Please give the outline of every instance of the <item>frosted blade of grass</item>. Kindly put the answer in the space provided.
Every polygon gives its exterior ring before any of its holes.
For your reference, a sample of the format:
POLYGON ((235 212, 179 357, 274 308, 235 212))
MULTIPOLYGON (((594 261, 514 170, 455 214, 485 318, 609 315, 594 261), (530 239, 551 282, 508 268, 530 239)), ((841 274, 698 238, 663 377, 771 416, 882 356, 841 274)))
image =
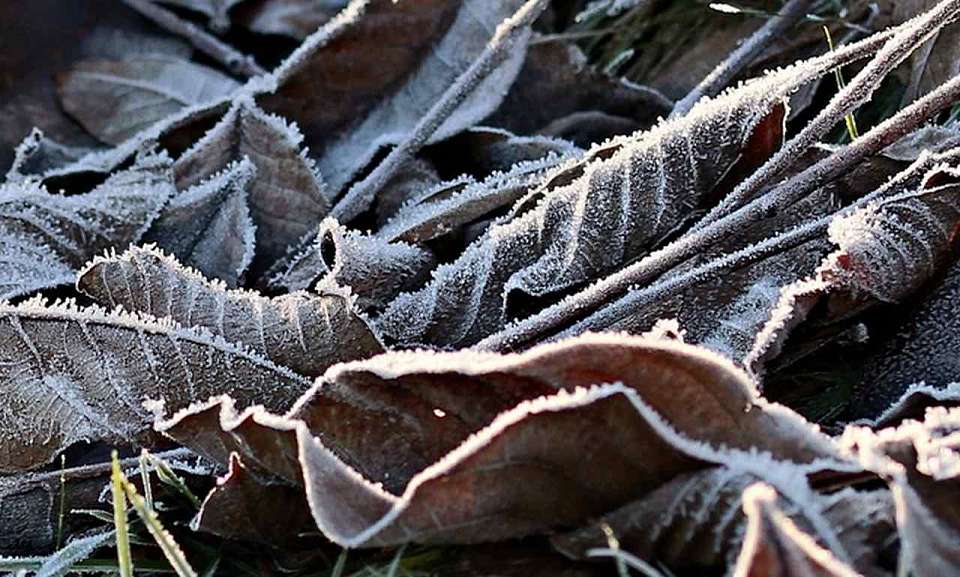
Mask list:
POLYGON ((58 511, 58 517, 55 549, 59 550, 62 544, 66 503, 66 459, 65 455, 61 454, 60 465, 60 489, 58 511))
POLYGON ((148 506, 152 509, 154 505, 151 482, 149 475, 148 461, 147 459, 148 451, 143 448, 139 460, 139 469, 144 490, 144 497, 148 506))
POLYGON ((399 570, 402 559, 408 545, 405 544, 399 548, 393 559, 392 559, 387 572, 387 577, 397 577, 398 570, 399 570))
POLYGON ((173 489, 188 500, 193 505, 195 509, 199 510, 202 504, 201 500, 192 492, 181 477, 175 473, 171 467, 161 458, 152 454, 147 451, 146 456, 147 460, 153 468, 159 480, 173 489))
POLYGON ((35 577, 62 577, 68 573, 79 571, 77 564, 86 559, 96 550, 110 541, 115 535, 115 531, 109 530, 71 541, 65 547, 46 557, 0 558, 0 571, 26 571, 35 572, 35 577))
POLYGON ((330 574, 330 577, 343 577, 344 572, 348 555, 348 549, 343 549, 340 554, 330 574))
POLYGON ((188 562, 183 552, 170 534, 164 527, 155 511, 147 505, 145 500, 128 480, 121 476, 120 482, 122 489, 133 508, 144 523, 147 529, 161 549, 164 555, 179 577, 198 577, 197 573, 188 562))
POLYGON ((84 538, 72 541, 49 557, 37 571, 34 577, 61 577, 73 571, 76 563, 85 560, 96 550, 112 539, 116 532, 111 530, 100 533, 84 538))
POLYGON ((133 565, 130 551, 129 532, 127 518, 127 508, 125 492, 123 486, 125 479, 123 475, 119 458, 117 451, 112 451, 112 465, 111 484, 118 564, 119 577, 133 577, 133 565))

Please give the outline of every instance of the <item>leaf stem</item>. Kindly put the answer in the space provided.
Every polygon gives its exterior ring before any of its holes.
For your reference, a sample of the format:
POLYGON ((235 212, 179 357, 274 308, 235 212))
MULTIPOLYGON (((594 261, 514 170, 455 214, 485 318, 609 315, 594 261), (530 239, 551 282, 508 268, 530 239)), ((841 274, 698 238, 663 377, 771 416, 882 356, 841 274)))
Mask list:
POLYGON ((780 36, 793 26, 809 12, 814 0, 789 0, 776 14, 771 16, 763 26, 757 30, 712 71, 682 99, 676 103, 670 117, 684 116, 703 96, 713 96, 720 92, 739 73, 746 67, 776 38, 780 36))
POLYGON ((549 4, 548 0, 528 0, 515 14, 500 24, 481 54, 456 80, 421 119, 407 137, 388 154, 367 177, 354 185, 334 207, 331 214, 341 222, 348 222, 366 210, 379 190, 396 175, 401 168, 427 143, 446 120, 501 63, 509 56, 517 41, 549 4))
POLYGON ((250 56, 242 53, 203 30, 198 26, 155 4, 149 0, 122 0, 127 5, 169 32, 184 38, 198 50, 220 63, 233 73, 245 77, 259 76, 267 72, 250 56))

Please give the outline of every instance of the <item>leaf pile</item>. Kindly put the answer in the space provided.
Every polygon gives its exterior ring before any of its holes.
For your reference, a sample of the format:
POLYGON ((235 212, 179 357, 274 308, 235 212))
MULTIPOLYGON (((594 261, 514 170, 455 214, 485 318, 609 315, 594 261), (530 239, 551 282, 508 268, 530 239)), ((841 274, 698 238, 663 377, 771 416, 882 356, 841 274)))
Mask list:
MULTIPOLYGON (((0 213, 0 568, 49 575, 93 569, 219 575, 370 571, 398 546, 385 574, 553 573, 848 577, 955 575, 960 564, 960 337, 957 246, 960 219, 960 76, 955 41, 960 0, 832 9, 805 0, 789 0, 768 20, 744 20, 678 57, 712 62, 693 81, 651 55, 682 9, 659 2, 482 1, 126 0, 122 10, 99 0, 83 0, 91 15, 112 14, 103 26, 71 28, 71 10, 36 26, 58 50, 76 47, 76 55, 39 62, 28 37, 10 35, 14 65, 0 58, 3 161, 0 213), (609 25, 615 46, 626 23, 643 20, 648 52, 625 49, 597 70, 570 39, 609 25), (804 18, 848 31, 834 48, 814 50, 804 18), (906 82, 893 109, 870 101, 893 82, 906 82), (142 456, 106 463, 108 448, 142 456), (612 76, 621 66, 651 87, 612 76), (114 544, 116 561, 90 558, 114 544)), ((0 33, 15 20, 0 8, 0 33)))

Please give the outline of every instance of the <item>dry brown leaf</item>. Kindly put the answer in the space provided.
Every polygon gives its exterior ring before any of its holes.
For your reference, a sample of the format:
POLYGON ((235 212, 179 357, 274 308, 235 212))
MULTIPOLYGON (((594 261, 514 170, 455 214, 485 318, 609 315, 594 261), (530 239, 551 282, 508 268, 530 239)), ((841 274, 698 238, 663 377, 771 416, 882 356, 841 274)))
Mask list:
MULTIPOLYGON (((382 347, 354 308, 353 297, 346 291, 330 286, 326 295, 295 293, 270 299, 247 290, 232 290, 181 265, 174 259, 151 247, 133 248, 121 255, 95 259, 81 274, 77 282, 78 288, 104 306, 122 308, 132 313, 140 313, 160 318, 168 318, 185 327, 199 327, 228 342, 241 344, 257 354, 302 375, 318 376, 334 363, 371 356, 382 351, 382 347)), ((262 402, 274 401, 265 397, 262 402)))

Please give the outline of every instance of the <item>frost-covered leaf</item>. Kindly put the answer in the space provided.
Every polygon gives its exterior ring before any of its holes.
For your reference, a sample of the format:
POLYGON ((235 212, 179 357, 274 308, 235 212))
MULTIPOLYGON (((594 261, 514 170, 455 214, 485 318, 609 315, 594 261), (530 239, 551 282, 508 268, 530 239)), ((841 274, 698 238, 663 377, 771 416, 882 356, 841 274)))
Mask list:
POLYGON ((308 380, 205 331, 182 328, 169 321, 106 312, 97 308, 84 309, 68 304, 47 305, 41 300, 30 300, 18 306, 0 304, 0 392, 5 400, 0 409, 0 473, 29 469, 49 462, 56 454, 75 442, 102 440, 117 443, 130 443, 147 431, 151 414, 144 406, 145 401, 162 401, 169 411, 228 391, 244 404, 259 403, 281 409, 310 385, 308 380))
MULTIPOLYGON (((925 95, 960 72, 960 50, 957 45, 960 41, 960 25, 954 23, 943 28, 932 38, 912 55, 906 68, 908 72, 904 94, 904 99, 908 101, 925 95)), ((892 12, 891 19, 894 24, 898 24, 930 9, 937 4, 937 0, 908 0, 897 2, 884 2, 892 12)))
POLYGON ((328 219, 321 224, 316 249, 323 259, 327 272, 318 288, 321 292, 328 286, 347 286, 357 297, 357 304, 363 310, 379 310, 404 290, 421 285, 426 281, 435 264, 435 259, 428 250, 402 242, 386 242, 379 237, 359 234, 355 231, 349 231, 332 219, 328 219))
POLYGON ((596 147, 582 160, 562 166, 546 178, 538 191, 513 208, 514 218, 495 226, 453 263, 438 268, 431 283, 420 291, 400 296, 376 322, 387 339, 409 344, 468 345, 504 327, 506 323, 554 301, 599 276, 610 274, 655 247, 696 216, 696 210, 710 207, 722 193, 727 175, 745 172, 766 160, 779 144, 783 114, 781 99, 806 81, 824 74, 827 62, 820 58, 758 79, 713 100, 704 101, 684 117, 666 121, 651 130, 596 147))
POLYGON ((94 57, 110 57, 100 49, 89 50, 87 45, 90 40, 102 35, 105 29, 119 31, 132 37, 156 37, 157 30, 132 11, 102 0, 82 0, 66 3, 56 0, 39 0, 28 5, 6 2, 0 4, 0 36, 3 40, 0 81, 0 174, 7 171, 13 158, 12 150, 36 127, 49 137, 67 146, 91 146, 97 143, 62 110, 58 102, 55 77, 77 60, 94 57))
MULTIPOLYGON (((906 420, 922 420, 928 409, 934 407, 957 407, 960 403, 960 383, 954 381, 945 387, 941 387, 919 383, 907 387, 902 396, 875 418, 858 421, 853 424, 864 424, 876 430, 898 426, 906 420)), ((855 401, 855 405, 861 404, 855 401)))
POLYGON ((865 467, 885 477, 890 485, 895 503, 901 550, 900 572, 918 577, 955 575, 960 564, 960 460, 960 409, 941 408, 928 409, 924 421, 906 421, 898 427, 875 432, 862 428, 850 428, 845 432, 844 441, 865 467))
MULTIPOLYGON (((836 217, 830 222, 829 237, 838 248, 824 260, 813 276, 785 287, 780 292, 779 301, 765 326, 759 333, 746 362, 753 367, 776 354, 785 338, 816 302, 831 298, 841 303, 830 307, 830 315, 841 318, 878 302, 899 302, 915 292, 949 264, 954 247, 956 230, 960 223, 960 185, 956 184, 956 169, 940 164, 938 155, 924 155, 878 192, 878 199, 836 217)), ((875 399, 870 403, 878 413, 903 392, 902 388, 921 379, 905 382, 899 381, 893 386, 900 387, 895 393, 882 392, 882 384, 874 388, 875 399)), ((896 356, 880 362, 897 363, 896 356)))
POLYGON ((247 203, 249 186, 256 176, 256 167, 245 157, 242 161, 230 165, 222 172, 176 196, 164 210, 145 235, 144 240, 156 244, 174 255, 183 264, 197 270, 207 277, 221 280, 230 287, 235 289, 253 258, 256 228, 251 220, 247 203))
POLYGON ((109 248, 123 248, 140 238, 175 191, 171 176, 169 159, 162 155, 149 154, 141 157, 133 167, 113 175, 92 191, 82 195, 68 196, 50 193, 34 181, 24 181, 0 186, 0 299, 8 299, 42 289, 72 283, 76 272, 87 260, 109 248))
MULTIPOLYGON (((766 463, 753 454, 737 460, 732 456, 724 465, 679 476, 634 502, 606 515, 599 521, 583 529, 553 538, 552 543, 566 554, 578 558, 587 557, 591 549, 608 547, 607 531, 612 531, 622 549, 643 559, 660 561, 677 571, 690 571, 732 565, 743 538, 745 519, 741 512, 743 491, 754 483, 767 480, 783 487, 789 487, 787 480, 801 478, 809 474, 789 463, 766 463)), ((816 523, 824 518, 833 529, 851 563, 865 575, 880 576, 888 575, 876 563, 883 542, 895 534, 892 501, 886 491, 860 491, 846 489, 830 495, 800 491, 796 494, 809 499, 798 503, 785 499, 786 512, 802 527, 810 527, 810 518, 816 523)))
MULTIPOLYGON (((334 194, 338 193, 372 160, 379 149, 403 141, 444 92, 477 59, 499 24, 520 8, 521 0, 490 2, 483 0, 427 0, 419 2, 394 2, 390 0, 354 1, 342 14, 309 38, 275 73, 276 90, 257 99, 266 110, 296 121, 307 136, 306 142, 319 157, 318 168, 334 194)), ((495 109, 524 61, 525 37, 465 101, 451 111, 430 140, 439 141, 481 120, 495 109)))
POLYGON ((185 108, 218 100, 234 92, 240 85, 233 79, 211 68, 180 58, 158 54, 131 57, 120 60, 86 60, 76 63, 70 70, 59 77, 59 94, 63 108, 97 138, 109 144, 118 144, 157 122, 185 108))
POLYGON ((46 137, 41 130, 35 128, 14 150, 14 157, 12 165, 6 176, 6 182, 21 181, 31 177, 37 177, 56 169, 61 168, 78 160, 94 150, 89 148, 68 147, 46 137))
POLYGON ((251 31, 263 34, 274 34, 287 36, 298 39, 305 39, 342 10, 349 4, 349 0, 246 0, 235 12, 234 21, 251 31))
POLYGON ((436 262, 429 250, 400 241, 391 242, 378 235, 367 235, 348 230, 331 217, 322 222, 316 240, 309 248, 289 261, 288 267, 275 277, 270 284, 290 290, 305 290, 313 288, 321 280, 317 290, 323 292, 327 286, 348 287, 357 297, 357 303, 362 310, 378 310, 404 290, 424 284, 436 262))
POLYGON ((335 542, 356 546, 416 541, 465 542, 505 538, 582 520, 644 494, 678 474, 728 460, 720 450, 763 450, 809 467, 846 469, 851 465, 838 459, 830 441, 783 408, 766 404, 756 394, 746 375, 718 356, 693 347, 661 340, 598 335, 531 350, 521 355, 410 352, 386 354, 367 361, 335 366, 284 418, 256 411, 236 412, 228 400, 200 405, 158 425, 160 430, 211 459, 223 462, 236 450, 262 480, 273 474, 289 482, 305 484, 313 515, 320 529, 335 542), (464 489, 484 486, 480 500, 465 500, 464 489), (587 390, 580 387, 618 382, 625 383, 587 390), (541 464, 530 468, 528 459, 541 464))
POLYGON ((743 508, 748 520, 748 525, 743 547, 733 572, 734 577, 861 577, 858 573, 841 561, 828 549, 824 549, 809 535, 800 530, 778 506, 776 492, 770 487, 763 484, 757 484, 747 489, 743 498, 743 508))
POLYGON ((277 545, 289 544, 300 535, 310 531, 312 519, 308 508, 304 506, 302 489, 283 483, 262 483, 249 473, 237 453, 232 453, 227 475, 219 479, 217 487, 207 496, 192 525, 193 529, 225 538, 277 545))
POLYGON ((267 265, 286 253, 287 248, 309 232, 314 231, 328 211, 329 205, 312 163, 301 149, 302 138, 297 129, 280 118, 265 113, 248 99, 240 97, 214 128, 178 159, 174 168, 178 188, 184 189, 208 179, 232 163, 248 158, 256 168, 256 175, 249 186, 248 197, 250 210, 256 229, 257 260, 267 265))
MULTIPOLYGON (((536 186, 548 170, 576 156, 579 151, 554 140, 511 137, 503 138, 502 134, 494 133, 495 142, 488 144, 480 155, 482 168, 492 169, 499 164, 510 167, 503 172, 496 171, 481 181, 463 176, 431 186, 405 188, 407 195, 391 217, 371 237, 370 242, 378 242, 386 247, 400 246, 404 243, 424 243, 459 233, 468 234, 467 228, 503 211, 536 186), (551 151, 555 147, 565 154, 551 151), (508 156, 508 161, 497 157, 508 156), (536 159, 524 159, 528 155, 536 159)), ((272 271, 271 286, 300 290, 307 288, 330 268, 323 261, 321 248, 323 241, 322 234, 311 245, 284 260, 272 271)), ((381 272, 373 265, 366 271, 373 281, 404 263, 391 264, 387 254, 378 255, 384 268, 381 272)), ((447 255, 453 252, 448 241, 441 245, 447 255)), ((452 141, 463 140, 455 137, 452 141)))
POLYGON ((317 295, 300 292, 274 298, 263 297, 251 291, 229 290, 219 282, 208 280, 194 270, 188 269, 152 247, 135 248, 119 256, 95 259, 79 276, 78 288, 104 306, 120 306, 129 311, 172 320, 185 327, 200 327, 227 342, 240 343, 258 355, 306 376, 316 376, 335 363, 371 356, 382 351, 382 347, 356 312, 349 292, 329 287, 327 294, 317 295))

